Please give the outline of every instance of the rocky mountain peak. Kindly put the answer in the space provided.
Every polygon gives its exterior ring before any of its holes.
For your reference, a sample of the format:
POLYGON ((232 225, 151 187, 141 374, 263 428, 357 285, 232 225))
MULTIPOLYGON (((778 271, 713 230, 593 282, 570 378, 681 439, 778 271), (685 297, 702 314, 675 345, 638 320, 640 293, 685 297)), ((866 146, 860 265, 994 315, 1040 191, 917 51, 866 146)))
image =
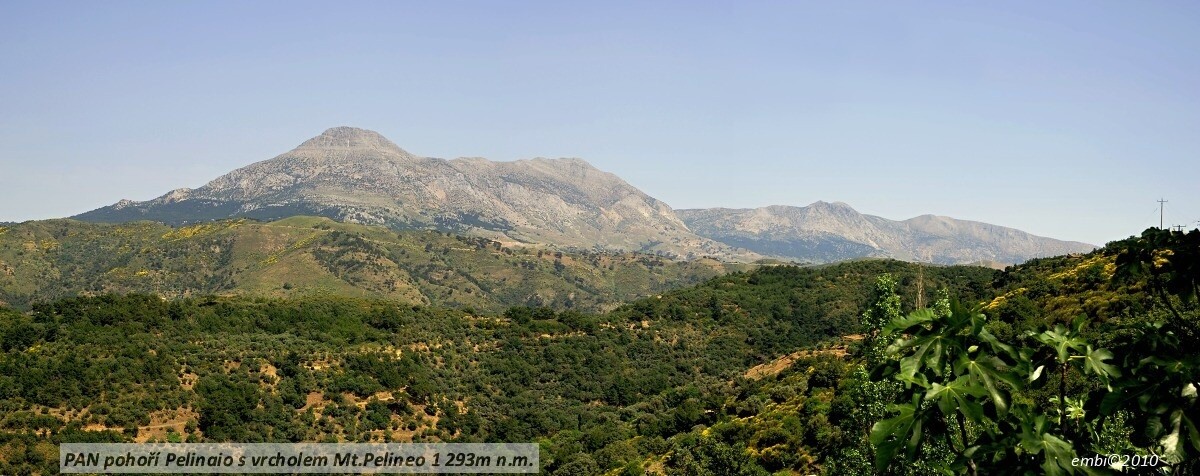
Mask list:
POLYGON ((581 159, 535 159, 496 163, 479 157, 449 160, 411 155, 375 131, 351 127, 333 127, 283 154, 229 172, 194 190, 180 189, 150 201, 121 203, 76 216, 81 220, 104 221, 156 220, 178 224, 233 217, 273 220, 296 215, 317 215, 341 221, 406 229, 437 229, 503 240, 574 248, 654 252, 688 258, 707 256, 751 260, 761 257, 693 234, 666 204, 654 199, 612 174, 596 168, 581 159))
POLYGON ((843 202, 837 201, 833 202, 817 201, 806 207, 810 210, 845 214, 850 213, 857 214, 857 211, 849 205, 843 202))
POLYGON ((294 150, 372 150, 376 151, 385 150, 408 154, 395 144, 377 132, 365 129, 345 126, 329 128, 321 134, 304 142, 294 150))

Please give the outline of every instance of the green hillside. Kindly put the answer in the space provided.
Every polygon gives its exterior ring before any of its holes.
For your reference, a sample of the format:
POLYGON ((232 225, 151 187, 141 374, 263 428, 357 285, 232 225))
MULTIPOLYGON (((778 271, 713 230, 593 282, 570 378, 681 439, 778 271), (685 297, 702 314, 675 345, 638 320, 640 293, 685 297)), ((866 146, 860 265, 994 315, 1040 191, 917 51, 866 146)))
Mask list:
MULTIPOLYGON (((55 441, 79 440, 392 441, 543 441, 545 470, 568 473, 577 467, 592 472, 641 462, 668 449, 671 436, 723 419, 719 410, 747 368, 855 330, 858 307, 867 300, 872 276, 892 272, 912 283, 919 271, 915 265, 892 261, 865 261, 818 268, 772 267, 712 279, 701 285, 642 299, 603 315, 520 307, 498 315, 479 315, 462 309, 430 308, 377 299, 319 296, 285 299, 230 296, 168 300, 142 295, 67 298, 34 306, 29 313, 5 311, 0 368, 0 441, 8 441, 0 452, 1 469, 43 467, 55 441)), ((924 269, 929 284, 959 282, 965 291, 987 288, 997 272, 981 268, 952 267, 924 269)))
POLYGON ((381 298, 416 304, 498 311, 513 305, 548 306, 558 309, 605 310, 623 302, 749 267, 704 259, 682 262, 649 255, 557 251, 424 231, 396 232, 383 228, 340 223, 321 218, 295 217, 268 223, 236 219, 175 228, 149 221, 107 226, 68 220, 37 221, 0 228, 0 302, 24 309, 34 302, 72 296, 136 292, 172 298, 212 294, 233 294, 281 298, 318 295, 381 298))
POLYGON ((797 352, 748 370, 744 378, 733 380, 716 422, 672 437, 668 448, 642 461, 646 467, 665 474, 1050 474, 1196 474, 1200 469, 1200 405, 1195 390, 1200 384, 1200 302, 1200 231, 1184 233, 1149 230, 1141 236, 1116 242, 1092 253, 1035 260, 1004 270, 980 295, 950 288, 946 294, 965 306, 941 299, 931 311, 911 312, 912 294, 904 274, 878 280, 872 301, 858 308, 863 318, 861 334, 797 352), (1074 459, 1116 454, 1125 467, 1073 465, 1074 459))
POLYGON ((638 299, 601 314, 516 306, 499 313, 330 294, 278 297, 238 295, 168 299, 138 294, 64 298, 34 305, 26 312, 0 309, 0 473, 53 472, 58 441, 388 441, 539 442, 545 475, 650 474, 676 475, 1025 473, 1083 474, 1066 462, 1093 452, 1163 455, 1173 459, 1159 470, 1192 475, 1200 441, 1188 433, 1197 415, 1195 392, 1200 314, 1196 299, 1200 234, 1150 233, 1089 254, 1039 260, 1002 271, 973 267, 935 267, 872 259, 818 267, 771 266, 716 277, 697 285, 638 299), (919 404, 910 413, 926 425, 903 427, 902 410, 912 394, 919 404), (975 381, 981 361, 996 381, 989 387, 975 381), (922 376, 906 387, 894 378, 910 369, 922 376), (908 351, 929 348, 919 359, 908 351), (1058 365, 1054 342, 1065 357, 1058 365))

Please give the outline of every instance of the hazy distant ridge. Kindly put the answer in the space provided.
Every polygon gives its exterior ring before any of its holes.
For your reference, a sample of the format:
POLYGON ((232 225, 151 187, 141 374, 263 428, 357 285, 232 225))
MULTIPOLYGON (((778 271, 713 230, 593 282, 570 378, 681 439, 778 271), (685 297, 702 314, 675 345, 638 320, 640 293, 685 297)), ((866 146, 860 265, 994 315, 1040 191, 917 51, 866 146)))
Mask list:
POLYGON ((900 222, 860 213, 846 204, 819 201, 806 207, 774 206, 751 209, 729 209, 721 208, 676 210, 677 215, 697 234, 764 254, 811 261, 824 262, 871 256, 940 263, 1017 263, 1031 258, 1090 251, 1096 247, 1086 243, 1062 241, 1033 235, 1011 228, 926 214, 900 222))

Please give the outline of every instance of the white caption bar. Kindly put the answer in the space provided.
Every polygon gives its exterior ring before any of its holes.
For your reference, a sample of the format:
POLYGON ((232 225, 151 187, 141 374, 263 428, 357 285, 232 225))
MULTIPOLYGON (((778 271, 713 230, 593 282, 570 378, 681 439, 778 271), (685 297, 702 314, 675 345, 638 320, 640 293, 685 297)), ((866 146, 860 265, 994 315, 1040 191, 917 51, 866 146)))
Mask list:
POLYGON ((60 472, 69 473, 411 473, 537 473, 539 469, 539 449, 536 443, 436 443, 397 443, 383 444, 331 443, 174 443, 63 443, 60 447, 60 472))

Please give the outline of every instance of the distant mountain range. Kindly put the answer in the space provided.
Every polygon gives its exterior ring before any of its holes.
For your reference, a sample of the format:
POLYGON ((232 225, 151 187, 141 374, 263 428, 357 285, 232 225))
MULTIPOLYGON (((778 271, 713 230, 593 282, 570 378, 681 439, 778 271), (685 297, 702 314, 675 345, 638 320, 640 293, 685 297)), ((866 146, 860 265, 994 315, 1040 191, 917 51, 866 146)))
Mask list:
POLYGON ((887 257, 910 261, 920 261, 944 264, 973 264, 990 265, 1018 263, 1032 258, 1090 251, 1096 247, 1085 243, 1062 241, 1036 236, 1011 228, 933 215, 924 215, 901 221, 861 214, 845 203, 818 202, 805 207, 773 206, 752 209, 704 209, 676 210, 677 215, 697 234, 734 246, 746 248, 761 254, 822 262, 829 262, 864 257, 887 257))
POLYGON ((322 216, 345 222, 385 226, 395 229, 437 229, 509 242, 550 245, 575 249, 646 252, 686 259, 708 256, 735 261, 750 261, 766 257, 821 262, 873 256, 944 263, 1020 262, 1033 257, 1088 251, 1094 246, 1039 237, 1009 228, 942 217, 924 216, 898 222, 861 214, 844 204, 818 202, 807 207, 775 206, 750 210, 675 210, 615 176, 578 159, 536 159, 497 163, 480 158, 438 159, 412 155, 374 131, 337 126, 279 156, 235 170, 196 189, 181 188, 144 203, 127 200, 73 217, 88 222, 158 221, 178 225, 235 217, 275 220, 298 215, 322 216))

